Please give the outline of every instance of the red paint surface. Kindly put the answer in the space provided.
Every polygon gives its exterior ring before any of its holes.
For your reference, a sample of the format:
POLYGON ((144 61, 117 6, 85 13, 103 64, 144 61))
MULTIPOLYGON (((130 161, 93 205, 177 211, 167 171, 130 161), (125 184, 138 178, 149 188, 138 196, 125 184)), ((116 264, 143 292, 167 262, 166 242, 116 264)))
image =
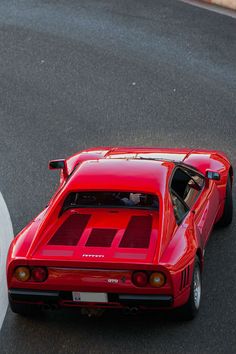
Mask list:
POLYGON ((226 185, 230 164, 226 156, 222 152, 202 150, 121 147, 117 148, 108 147, 92 149, 77 154, 67 159, 65 168, 61 175, 60 187, 51 200, 48 207, 15 238, 9 250, 7 268, 8 288, 40 289, 38 284, 32 281, 21 283, 14 278, 13 273, 17 265, 48 266, 49 278, 39 285, 41 290, 91 291, 97 292, 148 294, 160 294, 173 295, 174 299, 173 307, 182 305, 188 298, 195 256, 197 252, 203 264, 203 252, 214 224, 221 216, 223 211, 226 185), (139 160, 138 157, 153 157, 185 162, 205 175, 207 170, 220 172, 220 181, 206 180, 204 188, 193 207, 194 213, 189 212, 180 226, 176 224, 168 186, 175 163, 170 161, 139 160), (60 215, 61 208, 68 193, 79 190, 136 191, 146 193, 155 193, 159 200, 159 211, 123 209, 98 209, 88 208, 69 210, 60 215), (161 271, 165 274, 167 281, 165 286, 159 289, 148 286, 141 289, 134 286, 131 281, 131 275, 134 270, 161 271), (108 282, 110 278, 119 280, 116 285, 108 282))

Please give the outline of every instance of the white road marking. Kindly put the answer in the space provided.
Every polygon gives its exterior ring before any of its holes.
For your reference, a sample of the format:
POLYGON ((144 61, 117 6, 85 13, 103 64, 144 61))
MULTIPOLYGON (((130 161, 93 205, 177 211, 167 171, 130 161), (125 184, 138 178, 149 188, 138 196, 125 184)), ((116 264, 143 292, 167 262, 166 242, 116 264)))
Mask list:
POLYGON ((9 245, 13 238, 13 230, 10 216, 5 202, 1 193, 0 194, 0 329, 1 329, 8 305, 7 283, 6 280, 6 261, 9 245))

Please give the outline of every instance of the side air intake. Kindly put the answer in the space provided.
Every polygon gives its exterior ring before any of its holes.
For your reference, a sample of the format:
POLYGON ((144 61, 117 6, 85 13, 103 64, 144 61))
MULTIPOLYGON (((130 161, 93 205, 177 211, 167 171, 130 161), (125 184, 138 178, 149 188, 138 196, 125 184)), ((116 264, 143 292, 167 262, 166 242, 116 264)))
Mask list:
POLYGON ((188 266, 182 271, 181 275, 181 279, 180 290, 184 289, 189 283, 190 267, 188 266))

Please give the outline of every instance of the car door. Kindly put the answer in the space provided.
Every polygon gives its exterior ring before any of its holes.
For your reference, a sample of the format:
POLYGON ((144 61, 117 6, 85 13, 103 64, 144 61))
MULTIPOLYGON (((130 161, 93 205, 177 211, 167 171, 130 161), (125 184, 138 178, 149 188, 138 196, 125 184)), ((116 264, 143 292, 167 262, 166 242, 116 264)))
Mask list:
POLYGON ((201 238, 201 243, 204 248, 209 236, 217 214, 219 202, 218 198, 218 193, 215 184, 211 182, 206 184, 204 176, 199 173, 193 169, 190 169, 186 167, 178 167, 175 172, 172 179, 171 188, 179 197, 182 201, 188 208, 194 212, 194 222, 197 228, 201 238))
POLYGON ((218 210, 219 202, 219 196, 216 185, 213 181, 210 181, 209 185, 204 187, 198 202, 194 207, 195 209, 195 223, 200 233, 203 240, 203 246, 205 247, 213 227, 218 210))

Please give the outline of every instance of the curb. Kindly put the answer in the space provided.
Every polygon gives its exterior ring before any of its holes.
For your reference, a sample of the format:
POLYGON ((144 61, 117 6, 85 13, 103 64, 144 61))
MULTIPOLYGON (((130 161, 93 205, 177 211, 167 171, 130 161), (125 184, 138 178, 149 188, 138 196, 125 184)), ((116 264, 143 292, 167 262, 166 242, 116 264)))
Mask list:
POLYGON ((236 10, 236 0, 200 0, 205 3, 212 4, 223 7, 228 8, 234 10, 236 10))
POLYGON ((13 230, 10 216, 5 202, 0 191, 0 331, 2 326, 8 305, 8 294, 7 290, 6 269, 6 260, 9 246, 13 238, 13 230))

